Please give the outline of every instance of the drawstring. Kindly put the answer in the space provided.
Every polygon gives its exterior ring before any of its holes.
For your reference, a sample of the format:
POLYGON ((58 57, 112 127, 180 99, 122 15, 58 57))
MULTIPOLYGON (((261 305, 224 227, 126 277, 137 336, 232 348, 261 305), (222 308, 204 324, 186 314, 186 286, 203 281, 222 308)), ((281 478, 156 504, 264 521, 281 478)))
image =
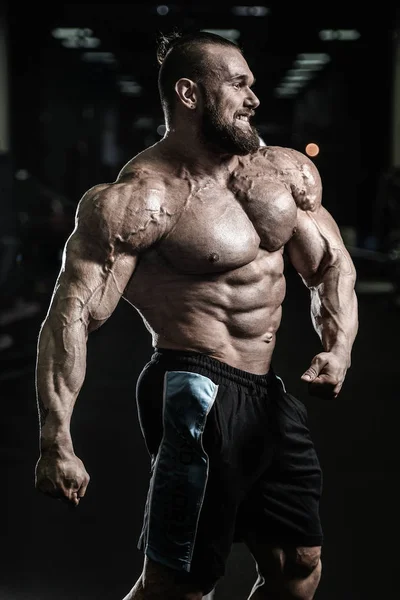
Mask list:
POLYGON ((250 381, 251 391, 252 389, 252 395, 258 395, 258 388, 257 384, 253 381, 250 381))

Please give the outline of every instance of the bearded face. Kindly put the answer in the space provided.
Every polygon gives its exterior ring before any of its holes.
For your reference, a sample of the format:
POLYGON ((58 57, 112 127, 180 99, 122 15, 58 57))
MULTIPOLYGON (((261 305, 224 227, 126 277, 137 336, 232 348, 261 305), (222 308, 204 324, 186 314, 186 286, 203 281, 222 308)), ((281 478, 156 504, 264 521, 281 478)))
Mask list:
POLYGON ((215 147, 224 152, 234 155, 246 155, 257 151, 260 145, 259 135, 255 127, 250 124, 250 118, 254 115, 254 111, 250 108, 242 106, 234 110, 218 105, 208 90, 203 86, 204 108, 201 127, 202 135, 206 143, 215 147))

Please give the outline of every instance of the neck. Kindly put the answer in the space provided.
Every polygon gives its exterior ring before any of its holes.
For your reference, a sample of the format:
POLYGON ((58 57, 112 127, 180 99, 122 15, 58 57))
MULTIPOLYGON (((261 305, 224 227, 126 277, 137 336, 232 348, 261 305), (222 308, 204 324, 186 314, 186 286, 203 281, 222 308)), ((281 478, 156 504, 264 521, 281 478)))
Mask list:
POLYGON ((209 177, 217 179, 224 178, 228 174, 232 172, 237 164, 238 160, 237 155, 224 154, 206 144, 200 137, 197 132, 188 127, 183 131, 176 127, 171 127, 160 142, 160 150, 166 154, 169 159, 178 163, 192 175, 200 177, 209 177))

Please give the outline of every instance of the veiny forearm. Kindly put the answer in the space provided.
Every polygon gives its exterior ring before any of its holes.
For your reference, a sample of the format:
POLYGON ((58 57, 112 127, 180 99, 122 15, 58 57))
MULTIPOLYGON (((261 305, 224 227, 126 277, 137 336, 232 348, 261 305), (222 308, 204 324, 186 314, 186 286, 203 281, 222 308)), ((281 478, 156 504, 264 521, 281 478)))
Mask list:
POLYGON ((321 281, 317 285, 310 287, 311 295, 311 316, 314 327, 317 332, 326 351, 336 351, 347 356, 349 367, 351 360, 351 351, 358 329, 358 305, 354 287, 356 278, 354 268, 349 259, 343 256, 343 260, 337 260, 334 264, 327 267, 321 275, 321 281))
POLYGON ((40 444, 42 451, 51 447, 72 447, 70 431, 70 422, 76 399, 84 381, 86 368, 86 353, 87 327, 83 320, 77 317, 76 310, 50 313, 40 331, 38 346, 36 377, 37 398, 40 422, 40 444))

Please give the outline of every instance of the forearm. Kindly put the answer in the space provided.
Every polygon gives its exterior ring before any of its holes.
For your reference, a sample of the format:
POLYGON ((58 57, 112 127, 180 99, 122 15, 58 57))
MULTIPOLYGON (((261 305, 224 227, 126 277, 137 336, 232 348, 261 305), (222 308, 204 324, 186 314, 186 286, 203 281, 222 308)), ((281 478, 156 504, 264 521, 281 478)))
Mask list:
POLYGON ((51 315, 46 320, 40 332, 39 338, 36 373, 36 385, 40 432, 40 450, 63 448, 72 450, 72 442, 70 432, 70 422, 76 399, 84 381, 86 366, 86 349, 87 329, 81 320, 66 319, 56 315, 51 315))
POLYGON ((345 263, 339 262, 327 268, 322 275, 320 283, 310 288, 311 294, 311 314, 313 325, 319 336, 325 351, 338 353, 345 356, 350 367, 352 347, 358 330, 358 305, 355 290, 355 271, 353 266, 349 266, 349 262, 345 260, 345 263))

